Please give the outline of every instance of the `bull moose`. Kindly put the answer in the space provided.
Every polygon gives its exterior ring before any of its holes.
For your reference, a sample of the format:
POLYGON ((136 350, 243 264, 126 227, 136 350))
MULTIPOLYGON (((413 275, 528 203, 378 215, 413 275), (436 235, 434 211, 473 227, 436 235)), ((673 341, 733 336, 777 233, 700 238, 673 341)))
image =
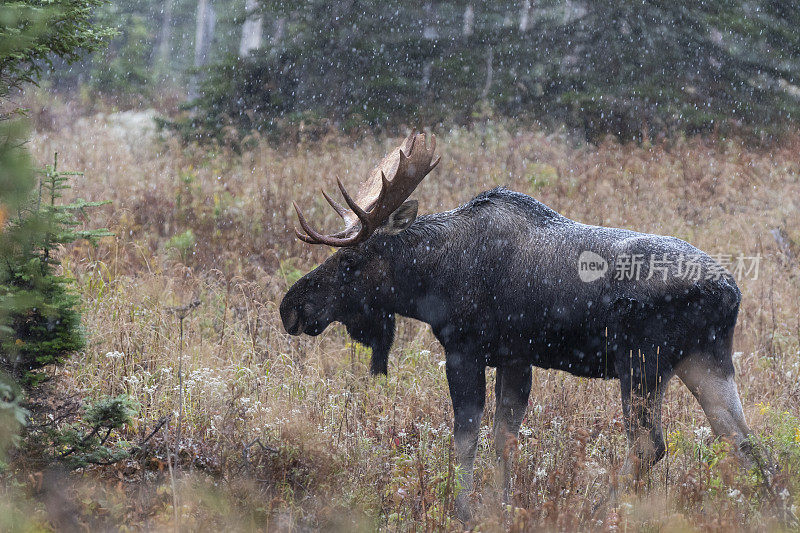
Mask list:
POLYGON ((328 236, 313 230, 295 203, 302 232, 295 230, 298 238, 308 243, 329 245, 340 249, 293 285, 280 303, 280 314, 287 333, 318 335, 334 320, 343 324, 351 338, 372 348, 371 373, 386 374, 397 314, 427 322, 446 352, 446 374, 454 412, 454 442, 462 490, 456 498, 456 515, 463 520, 470 516, 468 496, 472 489, 472 470, 485 399, 485 367, 496 367, 495 446, 506 490, 510 480, 505 447, 508 438, 516 435, 524 416, 531 388, 532 366, 560 369, 578 376, 619 380, 629 453, 622 472, 637 477, 666 453, 661 424, 661 404, 669 379, 676 374, 699 401, 716 435, 733 440, 738 454, 748 450, 748 430, 734 379, 732 342, 741 296, 733 277, 707 254, 676 238, 583 224, 566 218, 529 196, 501 188, 483 192, 462 206, 448 212, 417 216, 418 203, 407 198, 440 160, 435 155, 435 138, 413 133, 371 172, 354 200, 337 179, 346 208, 324 193, 326 199, 346 223, 344 230, 328 236))

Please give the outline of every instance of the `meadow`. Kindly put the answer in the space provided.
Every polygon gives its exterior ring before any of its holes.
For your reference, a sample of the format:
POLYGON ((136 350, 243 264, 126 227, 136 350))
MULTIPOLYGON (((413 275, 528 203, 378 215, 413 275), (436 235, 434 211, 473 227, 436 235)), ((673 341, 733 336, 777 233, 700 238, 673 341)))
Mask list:
MULTIPOLYGON (((51 502, 89 529, 280 530, 459 530, 463 526, 450 516, 456 487, 451 440, 452 414, 444 372, 444 353, 426 324, 400 319, 387 377, 369 377, 369 350, 351 342, 339 324, 317 337, 290 337, 281 326, 277 305, 289 286, 334 250, 305 244, 295 239, 292 199, 302 206, 315 227, 338 228, 339 220, 319 193, 320 186, 333 193, 338 175, 350 191, 400 138, 328 134, 311 140, 300 130, 278 145, 253 137, 241 152, 223 147, 186 146, 165 134, 122 127, 109 115, 86 115, 66 109, 52 117, 36 115, 30 148, 41 165, 58 153, 60 169, 84 172, 72 181, 74 197, 113 202, 88 215, 86 226, 108 228, 115 233, 96 246, 76 245, 62 251, 63 272, 75 278, 81 296, 88 347, 54 372, 49 389, 55 401, 127 393, 139 404, 135 420, 118 438, 136 444, 158 429, 136 455, 115 465, 87 468, 57 481, 59 490, 22 488, 20 494, 47 493, 48 497, 19 497, 14 511, 34 525, 55 521, 51 502)), ((610 140, 592 146, 566 133, 507 128, 491 123, 437 131, 442 162, 416 191, 422 214, 455 208, 485 189, 501 185, 529 194, 576 221, 677 236, 714 255, 759 257, 758 272, 738 279, 743 297, 735 341, 737 380, 749 425, 778 470, 766 479, 764 471, 741 472, 724 442, 715 441, 698 403, 676 379, 663 404, 668 453, 639 488, 610 499, 626 449, 617 381, 579 379, 559 371, 534 370, 532 396, 514 454, 514 489, 510 504, 501 507, 491 439, 494 370, 487 370, 487 402, 476 465, 476 527, 481 530, 692 531, 781 530, 781 509, 800 507, 800 159, 800 134, 757 145, 740 139, 682 138, 627 145, 610 140)))

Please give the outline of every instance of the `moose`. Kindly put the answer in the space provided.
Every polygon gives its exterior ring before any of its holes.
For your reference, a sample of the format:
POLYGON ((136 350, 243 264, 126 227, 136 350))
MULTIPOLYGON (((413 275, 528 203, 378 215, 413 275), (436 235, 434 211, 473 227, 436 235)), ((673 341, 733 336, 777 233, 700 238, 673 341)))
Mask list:
POLYGON ((506 443, 519 432, 531 390, 532 366, 560 369, 578 376, 619 380, 629 453, 621 470, 630 478, 637 478, 666 454, 661 425, 661 405, 668 382, 676 374, 698 400, 716 435, 730 440, 743 460, 749 455, 748 430, 734 378, 732 343, 741 295, 732 275, 707 254, 677 238, 583 224, 566 218, 530 196, 500 188, 483 192, 462 206, 447 212, 417 216, 418 202, 408 199, 423 178, 437 166, 435 137, 412 133, 370 173, 354 199, 337 179, 346 208, 322 191, 327 201, 345 221, 344 230, 328 235, 314 231, 295 202, 295 209, 303 232, 295 230, 299 240, 340 248, 291 287, 279 305, 282 322, 289 335, 320 335, 334 320, 343 324, 351 338, 371 348, 371 373, 386 374, 397 314, 428 323, 446 353, 446 375, 454 413, 454 445, 462 489, 456 498, 456 516, 464 521, 470 518, 469 496, 473 487, 473 465, 485 399, 485 368, 496 367, 495 448, 507 497, 510 477, 506 443))

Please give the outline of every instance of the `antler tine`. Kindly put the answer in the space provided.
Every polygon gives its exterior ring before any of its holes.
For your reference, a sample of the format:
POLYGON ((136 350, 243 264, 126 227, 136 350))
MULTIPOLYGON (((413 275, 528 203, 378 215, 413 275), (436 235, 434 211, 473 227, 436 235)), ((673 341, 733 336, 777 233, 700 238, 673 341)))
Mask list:
POLYGON ((331 246, 344 246, 350 244, 350 240, 323 235, 315 230, 309 225, 304 216, 295 202, 292 202, 297 213, 300 224, 307 235, 304 235, 295 228, 296 235, 302 240, 310 244, 325 244, 331 246))
POLYGON ((296 227, 294 230, 297 238, 309 244, 319 244, 321 243, 317 241, 299 231, 296 227))
MULTIPOLYGON (((435 155, 436 145, 436 138, 434 134, 431 134, 430 150, 429 151, 433 157, 434 153, 435 155)), ((437 156, 435 162, 430 166, 429 167, 429 171, 433 169, 438 163, 440 159, 440 156, 437 156)))
POLYGON ((417 135, 416 130, 412 128, 411 132, 409 134, 403 141, 400 146, 400 151, 403 152, 405 147, 406 148, 405 152, 408 154, 413 150, 413 146, 417 135))
MULTIPOLYGON (((415 144, 418 136, 414 130, 412 130, 412 132, 409 136, 407 140, 407 144, 409 140, 410 141, 410 145, 408 147, 408 153, 404 155, 408 156, 407 157, 412 153, 413 153, 415 144)), ((424 132, 422 135, 423 135, 424 138, 424 132)))
POLYGON ((346 190, 340 179, 337 178, 337 184, 344 198, 346 203, 359 219, 362 223, 362 227, 368 223, 368 216, 367 212, 362 209, 350 196, 346 190))
MULTIPOLYGON (((293 205, 298 217, 299 222, 301 226, 306 233, 309 238, 314 240, 317 242, 310 242, 313 244, 321 243, 324 236, 316 231, 309 225, 297 204, 293 201, 293 205)), ((309 242, 309 240, 303 239, 305 242, 309 242)), ((300 233, 296 230, 295 230, 298 234, 300 233)))
POLYGON ((435 155, 436 143, 435 135, 430 134, 430 148, 427 142, 428 136, 423 133, 415 136, 411 143, 410 150, 406 154, 401 148, 399 155, 398 167, 396 173, 396 177, 407 175, 410 169, 414 174, 418 176, 417 183, 426 175, 433 170, 440 160, 440 155, 433 160, 435 155), (419 154, 420 150, 414 151, 416 141, 421 135, 423 138, 423 146, 421 150, 424 154, 419 154), (414 163, 423 163, 426 170, 420 175, 420 168, 413 166, 414 163), (423 160, 428 155, 428 161, 423 160), (413 159, 413 163, 408 162, 413 159))
POLYGON ((375 207, 372 209, 380 208, 384 201, 387 191, 389 190, 390 184, 383 170, 380 171, 381 179, 381 189, 379 194, 374 204, 375 207))
POLYGON ((322 189, 320 189, 323 195, 326 200, 333 208, 336 212, 341 218, 345 219, 347 214, 347 210, 340 204, 334 200, 322 189))
MULTIPOLYGON (((398 165, 395 174, 392 178, 393 183, 399 176, 403 176, 407 173, 409 156, 413 153, 410 149, 407 155, 401 148, 399 151, 399 156, 398 165)), ((411 148, 413 151, 413 140, 411 144, 411 148)))
MULTIPOLYGON (((369 222, 366 212, 361 209, 349 195, 339 179, 337 182, 347 203, 362 222, 362 226, 358 233, 351 237, 344 237, 348 231, 346 230, 330 236, 323 235, 315 230, 310 226, 296 202, 292 202, 298 217, 299 222, 302 228, 306 233, 305 235, 295 228, 295 233, 298 238, 303 241, 310 244, 322 244, 339 247, 355 244, 361 240, 365 234, 365 230, 369 228, 369 222)), ((341 216, 346 212, 343 207, 333 200, 323 191, 323 194, 328 201, 341 216)))
POLYGON ((441 159, 441 156, 437 156, 434 161, 430 164, 428 172, 432 171, 439 163, 441 159))

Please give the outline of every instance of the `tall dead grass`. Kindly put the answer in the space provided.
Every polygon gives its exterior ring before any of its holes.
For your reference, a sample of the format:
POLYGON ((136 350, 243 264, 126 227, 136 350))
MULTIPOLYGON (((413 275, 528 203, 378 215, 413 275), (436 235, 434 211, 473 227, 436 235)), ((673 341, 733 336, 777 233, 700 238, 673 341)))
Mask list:
MULTIPOLYGON (((317 226, 335 228, 338 221, 317 192, 338 176, 351 187, 398 139, 351 140, 332 136, 314 144, 274 147, 262 142, 240 156, 224 150, 180 146, 171 139, 124 139, 103 121, 89 118, 35 133, 30 147, 43 164, 57 151, 63 168, 86 172, 74 181, 73 194, 92 200, 113 200, 86 223, 109 228, 117 234, 94 249, 79 245, 64 251, 64 267, 80 286, 90 346, 57 372, 59 390, 93 396, 126 392, 140 403, 140 413, 127 438, 134 441, 145 436, 162 416, 178 417, 179 382, 183 388, 181 440, 162 432, 152 441, 151 456, 94 472, 98 484, 83 489, 108 524, 130 523, 149 530, 174 526, 166 459, 167 450, 177 448, 178 521, 183 528, 297 529, 312 528, 459 529, 450 516, 455 485, 450 442, 452 415, 444 374, 442 350, 425 324, 401 319, 387 378, 368 377, 369 354, 335 326, 317 338, 286 336, 276 310, 282 295, 295 279, 331 253, 327 248, 306 246, 293 238, 292 198, 305 207, 317 226), (185 319, 182 347, 174 307, 200 301, 185 319)), ((492 125, 438 132, 442 163, 417 191, 423 213, 453 208, 485 189, 501 184, 531 195, 577 221, 679 236, 710 253, 761 255, 759 278, 740 280, 743 302, 735 341, 737 377, 749 424, 784 468, 770 493, 731 465, 723 444, 713 442, 703 414, 684 386, 673 385, 663 406, 670 455, 651 472, 646 489, 612 502, 608 495, 625 450, 617 383, 576 378, 556 371, 535 370, 532 398, 514 458, 515 486, 509 506, 500 506, 490 436, 493 407, 492 369, 476 471, 478 519, 483 529, 544 530, 766 530, 777 526, 775 493, 791 506, 800 503, 800 292, 797 244, 800 240, 800 137, 792 136, 769 148, 750 148, 738 140, 677 139, 655 145, 584 144, 561 134, 508 130, 492 125), (770 231, 778 228, 788 246, 779 247, 770 231)))

